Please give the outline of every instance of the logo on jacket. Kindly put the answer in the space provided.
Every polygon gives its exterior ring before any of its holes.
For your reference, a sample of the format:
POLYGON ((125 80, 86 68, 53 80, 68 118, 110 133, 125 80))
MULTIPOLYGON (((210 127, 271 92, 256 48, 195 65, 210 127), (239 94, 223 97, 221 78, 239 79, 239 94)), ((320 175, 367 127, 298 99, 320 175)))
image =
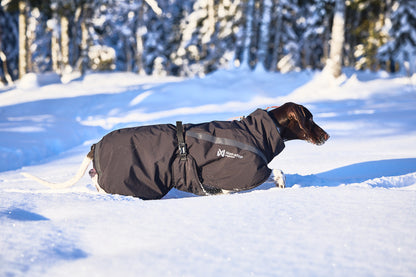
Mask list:
POLYGON ((236 153, 234 153, 227 151, 224 149, 218 149, 217 153, 217 157, 223 157, 223 158, 225 157, 234 159, 235 158, 241 159, 244 158, 243 156, 236 153))

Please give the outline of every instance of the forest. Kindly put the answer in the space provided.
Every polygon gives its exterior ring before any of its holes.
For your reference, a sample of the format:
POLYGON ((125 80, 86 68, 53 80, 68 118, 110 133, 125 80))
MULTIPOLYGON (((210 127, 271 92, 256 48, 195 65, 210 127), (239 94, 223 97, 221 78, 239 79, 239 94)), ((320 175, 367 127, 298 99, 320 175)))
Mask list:
POLYGON ((358 70, 385 70, 389 72, 402 71, 411 76, 416 70, 416 1, 410 0, 186 0, 1 0, 0 11, 0 86, 9 84, 29 73, 55 72, 60 76, 71 74, 83 75, 86 71, 129 71, 147 75, 202 76, 221 68, 244 67, 269 71, 286 72, 305 69, 320 70, 330 65, 337 67, 333 71, 334 76, 340 75, 340 67, 352 67, 358 70))

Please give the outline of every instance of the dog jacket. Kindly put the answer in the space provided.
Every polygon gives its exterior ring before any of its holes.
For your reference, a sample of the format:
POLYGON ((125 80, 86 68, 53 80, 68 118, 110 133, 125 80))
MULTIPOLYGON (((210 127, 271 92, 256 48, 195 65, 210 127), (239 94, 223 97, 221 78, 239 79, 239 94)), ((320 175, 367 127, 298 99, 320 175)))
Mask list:
POLYGON ((273 120, 266 111, 259 109, 239 121, 215 121, 198 124, 185 124, 178 129, 175 125, 167 124, 127 128, 114 131, 103 137, 94 147, 94 167, 98 174, 98 182, 101 188, 108 193, 125 195, 138 197, 142 199, 160 199, 173 188, 199 195, 215 194, 224 190, 237 191, 251 189, 263 183, 272 174, 267 164, 284 149, 284 143, 273 120))

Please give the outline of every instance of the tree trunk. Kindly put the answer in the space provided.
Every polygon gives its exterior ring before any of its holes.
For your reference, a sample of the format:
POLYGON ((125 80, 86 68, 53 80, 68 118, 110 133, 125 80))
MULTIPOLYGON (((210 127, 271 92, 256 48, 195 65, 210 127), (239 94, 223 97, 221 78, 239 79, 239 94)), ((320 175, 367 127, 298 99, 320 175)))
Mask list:
POLYGON ((56 73, 60 74, 60 50, 59 37, 58 24, 59 24, 57 12, 57 4, 58 3, 55 2, 51 3, 52 13, 51 25, 49 27, 51 30, 51 54, 52 70, 56 73))
POLYGON ((259 41, 258 52, 258 62, 257 67, 260 66, 263 71, 266 71, 267 65, 266 67, 266 62, 268 53, 269 45, 269 37, 270 33, 269 32, 271 16, 270 9, 271 11, 271 1, 269 0, 265 0, 263 3, 262 16, 260 21, 261 23, 259 31, 260 33, 259 37, 260 37, 259 41))
POLYGON ((62 62, 61 69, 62 67, 62 72, 65 72, 66 69, 69 64, 69 45, 68 26, 69 24, 68 19, 66 16, 62 16, 61 19, 61 48, 62 58, 62 62))
POLYGON ((80 71, 82 76, 84 75, 88 67, 89 59, 88 54, 90 43, 89 31, 89 27, 91 23, 90 20, 92 13, 92 9, 90 5, 91 4, 85 3, 82 7, 80 18, 81 24, 80 22, 81 30, 81 52, 80 56, 77 61, 76 68, 80 71))
POLYGON ((19 78, 21 78, 26 74, 27 66, 26 62, 27 60, 27 50, 26 45, 27 47, 26 38, 26 1, 24 0, 20 0, 18 4, 19 8, 19 67, 18 65, 19 71, 19 78))
POLYGON ((142 1, 139 8, 137 17, 137 21, 135 34, 136 38, 136 57, 135 57, 138 73, 140 75, 146 75, 146 72, 144 67, 143 56, 144 47, 143 42, 142 36, 144 35, 143 26, 144 6, 144 2, 142 1))
MULTIPOLYGON (((7 58, 3 51, 1 49, 0 51, 0 61, 2 61, 3 66, 3 70, 4 74, 7 84, 13 84, 13 81, 8 71, 7 64, 7 58)), ((1 42, 0 45, 1 47, 1 42)))
POLYGON ((36 37, 36 27, 37 23, 35 18, 31 15, 30 10, 30 4, 27 4, 25 9, 26 23, 26 72, 33 72, 32 51, 30 50, 31 44, 32 46, 34 42, 36 37))
MULTIPOLYGON (((7 57, 3 51, 2 50, 2 38, 0 34, 0 60, 2 63, 3 68, 4 76, 5 79, 7 84, 13 84, 13 80, 10 74, 9 73, 7 65, 7 57)), ((1 35, 3 31, 0 24, 0 33, 1 35)), ((1 79, 0 82, 1 84, 1 79)))
POLYGON ((80 56, 77 61, 76 66, 77 70, 79 70, 82 76, 84 75, 88 65, 88 32, 87 27, 85 21, 85 17, 80 24, 81 28, 81 52, 80 56))
POLYGON ((157 1, 153 0, 144 0, 159 17, 162 13, 162 11, 158 5, 157 1))
POLYGON ((282 27, 283 22, 282 7, 281 1, 277 1, 274 8, 274 13, 277 17, 275 20, 275 24, 274 31, 275 33, 273 45, 273 51, 271 61, 270 70, 275 71, 277 70, 277 66, 280 54, 280 43, 281 39, 282 27))
POLYGON ((345 15, 345 0, 336 0, 335 5, 334 19, 333 22, 331 43, 330 56, 329 60, 327 60, 326 66, 330 73, 336 78, 340 76, 342 72, 342 62, 344 41, 345 15))
POLYGON ((59 73, 59 45, 57 32, 54 26, 54 30, 52 30, 51 47, 51 53, 52 67, 53 71, 59 73))
POLYGON ((252 31, 253 26, 252 25, 253 20, 254 0, 247 0, 246 18, 245 31, 244 45, 243 56, 243 63, 242 68, 250 68, 250 54, 252 31))

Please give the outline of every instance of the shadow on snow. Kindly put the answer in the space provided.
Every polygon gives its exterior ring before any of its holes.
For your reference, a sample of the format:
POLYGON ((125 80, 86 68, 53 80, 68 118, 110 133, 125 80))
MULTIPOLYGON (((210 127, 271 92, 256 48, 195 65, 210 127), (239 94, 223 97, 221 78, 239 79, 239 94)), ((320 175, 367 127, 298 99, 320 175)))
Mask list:
MULTIPOLYGON (((350 165, 338 168, 324 172, 310 175, 286 174, 286 186, 289 187, 296 185, 303 187, 335 187, 344 184, 350 184, 363 182, 378 178, 405 175, 411 173, 416 172, 416 158, 407 158, 405 159, 394 159, 364 162, 350 165)), ((190 193, 183 192, 173 189, 163 198, 166 199, 185 198, 190 197, 197 197, 190 193)), ((370 184, 374 187, 402 187, 412 185, 404 181, 398 184, 391 184, 388 182, 381 182, 370 184)), ((274 183, 268 181, 251 190, 239 192, 240 193, 245 193, 258 190, 267 190, 275 187, 274 183)))
MULTIPOLYGON (((338 168, 317 174, 303 176, 296 174, 290 174, 286 176, 287 180, 287 186, 299 185, 303 187, 314 186, 338 186, 343 184, 360 183, 371 179, 394 176, 398 176, 416 172, 416 158, 407 158, 405 159, 394 159, 364 162, 350 165, 338 168)), ((400 185, 396 185, 395 187, 400 187, 400 185)), ((386 187, 385 185, 381 185, 382 187, 386 187)))

